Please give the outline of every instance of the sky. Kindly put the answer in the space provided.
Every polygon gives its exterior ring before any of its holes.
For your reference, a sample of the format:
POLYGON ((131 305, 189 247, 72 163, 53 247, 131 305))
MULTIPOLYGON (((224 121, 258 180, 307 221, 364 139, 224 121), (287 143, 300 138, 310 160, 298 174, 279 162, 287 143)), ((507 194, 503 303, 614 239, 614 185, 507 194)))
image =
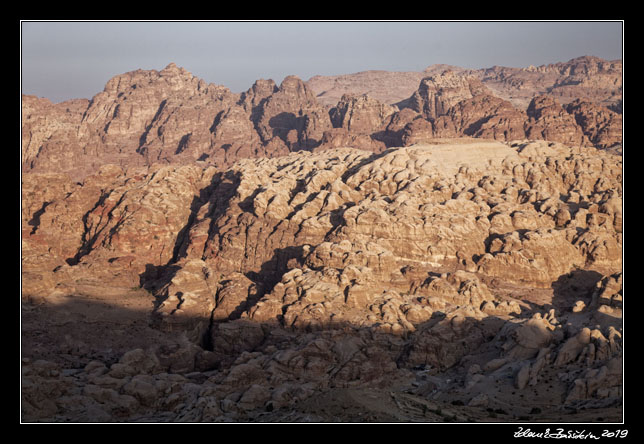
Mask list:
POLYGON ((165 21, 160 22, 120 21, 21 21, 21 93, 45 97, 56 103, 73 98, 91 98, 102 90, 109 79, 116 75, 139 69, 162 69, 172 62, 210 83, 225 86, 236 93, 248 90, 257 79, 272 79, 279 84, 287 75, 295 75, 306 81, 314 75, 347 74, 369 70, 420 71, 433 64, 446 64, 475 69, 496 66, 519 67, 536 66, 560 62, 587 55, 610 60, 621 59, 623 55, 623 21, 531 21, 511 22, 475 21, 465 22, 443 21, 266 21, 244 22, 237 21, 191 22, 165 21))

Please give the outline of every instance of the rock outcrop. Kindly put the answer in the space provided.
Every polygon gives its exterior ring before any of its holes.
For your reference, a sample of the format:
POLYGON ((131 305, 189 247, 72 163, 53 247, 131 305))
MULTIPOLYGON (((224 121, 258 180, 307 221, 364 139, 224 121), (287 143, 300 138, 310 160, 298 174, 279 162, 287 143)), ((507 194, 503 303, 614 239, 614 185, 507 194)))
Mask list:
POLYGON ((600 105, 591 102, 583 101, 577 99, 565 106, 567 112, 575 117, 576 122, 593 145, 602 148, 608 148, 622 144, 622 115, 600 105))
POLYGON ((526 115, 515 108, 508 102, 489 94, 480 94, 469 99, 461 101, 449 109, 446 113, 435 120, 435 137, 458 137, 462 135, 478 138, 506 141, 523 140, 527 138, 524 127, 526 119, 526 115))
MULTIPOLYGON (((488 89, 484 83, 470 73, 456 73, 449 71, 423 79, 417 91, 405 103, 405 109, 410 109, 419 114, 408 122, 398 138, 385 132, 384 139, 406 145, 438 139, 468 136, 472 137, 505 141, 528 139, 559 142, 572 146, 595 146, 601 148, 621 147, 621 116, 608 108, 592 102, 582 102, 578 99, 564 107, 551 95, 541 94, 533 96, 525 112, 517 108, 509 101, 497 96, 497 91, 488 89)), ((397 112, 392 119, 401 120, 397 112)))
POLYGON ((318 145, 324 131, 331 128, 331 124, 328 114, 324 108, 318 104, 313 94, 301 79, 295 76, 287 76, 276 92, 266 99, 260 107, 256 124, 257 130, 263 142, 267 142, 276 137, 286 144, 291 152, 303 149, 310 149, 318 145))
POLYGON ((573 146, 585 145, 586 141, 582 130, 576 123, 574 116, 570 115, 554 98, 546 96, 537 96, 531 102, 526 112, 529 118, 527 125, 526 135, 530 139, 536 139, 556 141, 573 146))
POLYGON ((451 71, 447 71, 439 75, 428 77, 422 80, 417 90, 409 99, 409 107, 415 111, 419 112, 425 119, 432 121, 445 114, 453 106, 464 100, 470 99, 478 95, 487 93, 487 90, 479 80, 473 77, 459 75, 451 71))
POLYGON ((366 95, 356 96, 343 95, 341 99, 335 107, 330 110, 329 114, 334 128, 343 128, 350 132, 369 134, 376 132, 382 129, 385 124, 389 122, 390 118, 398 109, 389 105, 384 104, 366 95))
POLYGON ((82 148, 77 140, 77 132, 85 110, 90 102, 86 100, 76 100, 53 104, 48 99, 22 95, 22 162, 25 170, 35 169, 45 157, 50 166, 49 171, 54 172, 60 166, 73 163, 74 154, 80 152, 82 148))
POLYGON ((427 72, 397 72, 372 70, 336 76, 314 76, 305 82, 316 96, 319 103, 330 108, 335 106, 345 94, 354 95, 361 95, 366 94, 382 103, 391 105, 408 98, 418 89, 419 81, 431 74, 427 72))

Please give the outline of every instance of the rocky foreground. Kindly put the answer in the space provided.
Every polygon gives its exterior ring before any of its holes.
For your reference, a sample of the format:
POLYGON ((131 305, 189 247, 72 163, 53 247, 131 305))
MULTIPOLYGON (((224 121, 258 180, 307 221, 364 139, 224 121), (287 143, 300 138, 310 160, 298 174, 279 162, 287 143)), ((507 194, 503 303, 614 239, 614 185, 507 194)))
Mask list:
POLYGON ((22 173, 22 421, 73 422, 145 421, 284 422, 360 421, 365 422, 531 422, 622 421, 622 156, 589 146, 569 147, 559 142, 444 139, 374 152, 348 148, 302 151, 274 158, 243 159, 224 169, 203 165, 144 165, 126 168, 109 164, 77 181, 62 173, 22 173))

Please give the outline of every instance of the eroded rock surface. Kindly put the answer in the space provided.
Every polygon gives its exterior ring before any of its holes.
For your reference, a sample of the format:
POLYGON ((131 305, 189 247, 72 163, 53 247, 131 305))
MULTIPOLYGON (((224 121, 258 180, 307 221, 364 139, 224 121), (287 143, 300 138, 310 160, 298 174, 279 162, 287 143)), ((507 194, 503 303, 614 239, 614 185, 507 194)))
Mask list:
MULTIPOLYGON (((22 415, 24 421, 431 421, 509 421, 620 418, 622 390, 622 157, 591 147, 570 147, 554 142, 500 142, 470 139, 386 149, 378 153, 348 148, 302 151, 275 158, 242 159, 226 170, 196 165, 129 168, 108 165, 78 183, 63 175, 23 173, 22 256, 23 337, 22 415)), ((256 85, 257 99, 238 111, 268 117, 274 84, 256 85)), ((306 121, 293 143, 308 143, 320 135, 306 121)), ((282 92, 302 93, 296 78, 282 92)))

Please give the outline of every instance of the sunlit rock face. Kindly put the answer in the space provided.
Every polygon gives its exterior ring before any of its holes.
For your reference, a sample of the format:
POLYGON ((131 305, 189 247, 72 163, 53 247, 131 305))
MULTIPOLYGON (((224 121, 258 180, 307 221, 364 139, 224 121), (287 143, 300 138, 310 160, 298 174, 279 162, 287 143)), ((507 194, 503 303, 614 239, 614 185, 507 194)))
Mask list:
POLYGON ((399 421, 445 421, 447 416, 482 422, 508 402, 515 406, 503 419, 510 421, 529 416, 537 401, 546 415, 568 407, 590 414, 619 415, 621 411, 622 307, 622 157, 606 151, 551 142, 453 140, 386 149, 378 153, 349 148, 302 151, 274 158, 242 159, 226 170, 197 165, 126 168, 108 165, 78 183, 61 174, 22 174, 23 415, 26 420, 125 421, 144 417, 154 421, 280 421, 292 414, 298 421, 331 420, 323 410, 307 411, 307 400, 336 393, 328 408, 389 391, 398 402, 381 412, 365 407, 377 419, 397 417, 399 421))

